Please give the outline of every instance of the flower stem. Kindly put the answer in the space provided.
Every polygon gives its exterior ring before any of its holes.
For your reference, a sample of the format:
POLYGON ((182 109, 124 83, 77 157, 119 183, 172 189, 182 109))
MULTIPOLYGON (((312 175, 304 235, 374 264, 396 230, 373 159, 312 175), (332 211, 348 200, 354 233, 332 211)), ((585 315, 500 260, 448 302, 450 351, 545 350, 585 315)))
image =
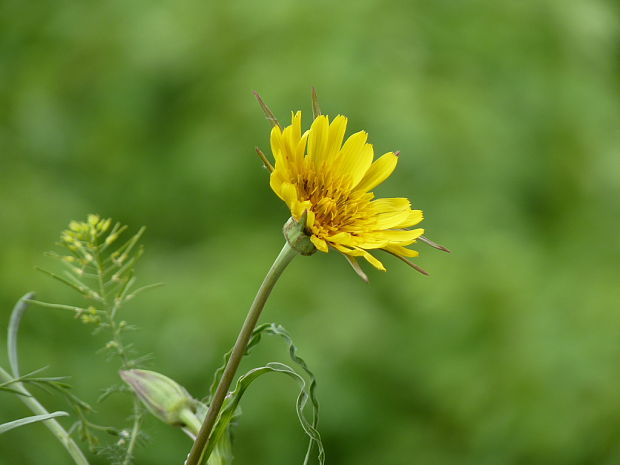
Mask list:
MULTIPOLYGON (((89 465, 88 461, 79 447, 66 431, 56 419, 48 419, 43 422, 62 444, 71 456, 76 465, 89 465)), ((47 410, 24 386, 22 382, 13 382, 11 387, 20 393, 19 398, 34 414, 38 415, 45 414, 50 414, 47 410)), ((10 374, 0 367, 0 381, 10 382, 14 379, 10 374)))
POLYGON ((186 461, 184 465, 199 465, 209 440, 226 395, 247 347, 248 342, 252 334, 262 310, 270 293, 278 279, 286 267, 298 252, 286 242, 280 253, 272 265, 259 289, 247 315, 234 346, 229 360, 220 380, 204 421, 186 461))

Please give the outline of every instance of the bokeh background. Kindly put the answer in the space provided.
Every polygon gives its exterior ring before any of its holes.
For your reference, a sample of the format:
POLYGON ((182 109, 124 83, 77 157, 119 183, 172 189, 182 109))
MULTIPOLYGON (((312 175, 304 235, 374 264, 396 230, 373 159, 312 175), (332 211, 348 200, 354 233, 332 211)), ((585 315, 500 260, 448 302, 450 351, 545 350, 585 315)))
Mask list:
MULTIPOLYGON (((369 269, 370 284, 362 283, 336 253, 296 259, 277 287, 262 319, 286 325, 318 378, 322 413, 321 428, 330 464, 546 465, 620 464, 620 98, 620 29, 617 2, 600 0, 402 0, 227 2, 188 0, 79 2, 70 0, 1 1, 0 11, 0 335, 5 330, 10 308, 23 293, 34 289, 42 300, 74 303, 80 299, 33 269, 56 266, 42 252, 52 249, 65 224, 95 211, 137 228, 146 224, 146 252, 137 272, 141 283, 164 281, 166 286, 137 298, 124 317, 141 328, 131 336, 141 351, 154 355, 150 367, 175 378, 197 396, 205 394, 214 368, 231 343, 262 277, 282 244, 280 228, 287 218, 286 206, 273 195, 253 146, 268 150, 268 126, 250 91, 258 89, 282 121, 298 108, 309 114, 311 85, 317 87, 324 113, 349 115, 351 132, 366 128, 377 152, 401 150, 399 169, 377 192, 383 196, 409 196, 425 213, 426 234, 454 250, 450 256, 421 245, 418 263, 432 273, 426 278, 386 256, 387 274, 369 269)), ((96 351, 107 341, 64 312, 32 308, 24 321, 20 348, 25 368, 48 366, 49 375, 70 375, 76 393, 91 403, 116 377, 117 367, 96 351)), ((306 443, 294 413, 295 387, 285 379, 264 379, 246 396, 234 450, 238 464, 301 463, 306 443)), ((0 465, 69 463, 69 458, 41 424, 0 435, 0 465)), ((152 439, 138 451, 137 464, 180 464, 190 445, 188 438, 152 419, 145 426, 152 439)), ((122 425, 131 410, 122 395, 97 406, 99 421, 122 425)), ((15 397, 0 392, 0 423, 28 414, 15 397)), ((243 367, 287 357, 278 341, 270 341, 243 367)), ((42 394, 50 410, 67 408, 61 399, 42 394)))

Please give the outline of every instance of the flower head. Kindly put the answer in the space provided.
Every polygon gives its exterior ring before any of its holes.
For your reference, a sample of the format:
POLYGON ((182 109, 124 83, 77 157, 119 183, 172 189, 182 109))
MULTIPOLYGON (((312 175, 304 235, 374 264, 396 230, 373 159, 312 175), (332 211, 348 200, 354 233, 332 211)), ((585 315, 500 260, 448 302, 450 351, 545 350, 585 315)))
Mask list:
POLYGON ((298 221, 305 215, 307 233, 315 247, 322 252, 328 252, 331 247, 344 254, 355 264, 355 258, 361 256, 378 269, 385 271, 385 267, 370 251, 381 249, 403 259, 417 256, 419 252, 406 248, 423 234, 423 229, 407 229, 419 223, 423 218, 422 210, 413 210, 408 198, 387 198, 375 199, 372 190, 390 176, 397 164, 399 154, 391 152, 386 153, 375 160, 373 146, 367 142, 368 134, 364 131, 354 133, 345 140, 347 117, 339 115, 330 122, 328 116, 320 115, 315 118, 309 130, 302 133, 302 112, 292 114, 292 123, 283 129, 278 125, 274 126, 271 133, 271 147, 275 162, 270 179, 271 188, 287 205, 294 219, 298 221))

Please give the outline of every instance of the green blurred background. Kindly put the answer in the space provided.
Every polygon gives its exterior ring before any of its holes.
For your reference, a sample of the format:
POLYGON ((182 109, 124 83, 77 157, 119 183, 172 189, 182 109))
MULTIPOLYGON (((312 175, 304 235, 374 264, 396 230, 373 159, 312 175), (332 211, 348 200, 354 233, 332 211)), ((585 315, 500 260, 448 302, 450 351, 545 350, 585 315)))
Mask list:
MULTIPOLYGON (((310 110, 310 87, 317 86, 324 113, 349 115, 351 132, 366 128, 377 152, 401 150, 399 168, 377 192, 383 196, 409 196, 424 212, 427 235, 454 250, 450 256, 421 245, 418 263, 432 273, 426 278, 387 256, 387 274, 368 268, 371 284, 362 283, 336 253, 296 259, 277 287, 262 319, 286 325, 319 379, 323 434, 329 464, 529 464, 620 464, 620 203, 620 31, 617 2, 598 0, 402 0, 226 2, 187 0, 77 2, 0 0, 0 334, 4 333, 11 306, 29 289, 50 302, 78 302, 75 296, 33 269, 55 265, 41 253, 50 249, 67 223, 94 211, 137 227, 147 225, 146 253, 138 269, 140 283, 164 281, 166 286, 138 298, 124 316, 142 329, 133 335, 138 348, 155 356, 150 367, 172 376, 197 396, 205 394, 213 370, 232 341, 261 279, 283 242, 279 229, 287 218, 286 208, 271 191, 253 146, 268 150, 268 126, 250 91, 258 89, 282 121, 295 109, 310 110)), ((22 361, 27 370, 49 365, 49 375, 71 375, 76 393, 91 402, 115 379, 117 366, 96 352, 106 340, 64 313, 36 308, 26 315, 21 336, 22 361)), ((294 414, 295 387, 275 377, 258 382, 246 398, 234 450, 238 464, 301 463, 306 442, 294 414)), ((0 465, 67 464, 70 458, 40 424, 0 435, 0 465)), ((153 420, 146 421, 151 440, 138 451, 138 464, 180 464, 191 443, 184 435, 153 420)), ((121 396, 98 406, 101 421, 120 425, 130 413, 128 400, 121 396)), ((0 423, 28 414, 15 397, 0 392, 0 423)), ((246 366, 287 356, 279 341, 270 341, 246 366)), ((66 409, 62 400, 42 394, 50 409, 66 409)))

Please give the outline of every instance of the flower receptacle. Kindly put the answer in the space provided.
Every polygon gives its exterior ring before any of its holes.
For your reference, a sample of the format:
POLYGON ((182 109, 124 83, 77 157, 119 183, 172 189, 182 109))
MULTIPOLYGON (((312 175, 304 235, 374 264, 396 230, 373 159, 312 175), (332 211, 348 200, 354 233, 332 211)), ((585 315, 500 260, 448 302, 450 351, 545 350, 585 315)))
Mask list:
POLYGON ((306 210, 298 222, 292 217, 287 221, 283 227, 283 233, 289 245, 300 254, 306 256, 314 254, 317 250, 310 238, 306 230, 307 216, 307 212, 306 210))

